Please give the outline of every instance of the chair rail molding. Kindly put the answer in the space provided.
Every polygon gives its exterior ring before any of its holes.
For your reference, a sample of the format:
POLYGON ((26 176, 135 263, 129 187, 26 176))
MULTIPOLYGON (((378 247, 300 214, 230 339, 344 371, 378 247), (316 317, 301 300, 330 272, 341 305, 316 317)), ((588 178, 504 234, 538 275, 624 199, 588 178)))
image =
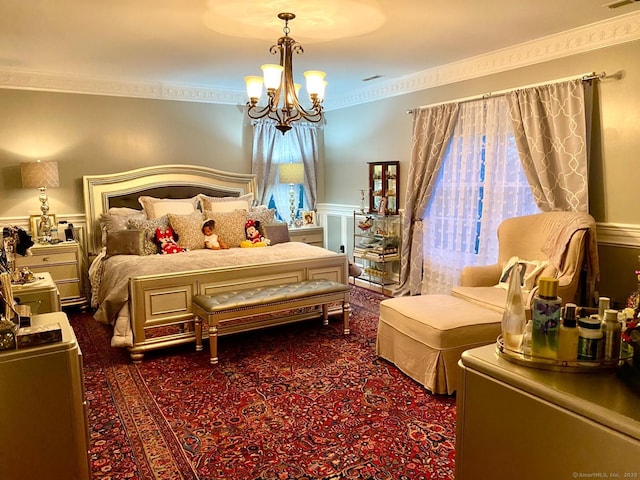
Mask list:
MULTIPOLYGON (((597 244, 610 246, 630 248, 640 248, 640 224, 626 224, 620 223, 596 222, 597 244)), ((341 238, 346 239, 348 236, 348 231, 347 220, 351 218, 354 211, 359 211, 360 207, 355 205, 326 203, 322 203, 317 205, 318 213, 322 225, 327 225, 327 216, 341 217, 341 238)), ((403 209, 398 213, 403 214, 403 209)), ((325 228, 325 236, 328 235, 325 228)))
POLYGON ((596 227, 598 245, 607 245, 619 247, 640 248, 640 225, 634 224, 604 223, 597 222, 596 227))

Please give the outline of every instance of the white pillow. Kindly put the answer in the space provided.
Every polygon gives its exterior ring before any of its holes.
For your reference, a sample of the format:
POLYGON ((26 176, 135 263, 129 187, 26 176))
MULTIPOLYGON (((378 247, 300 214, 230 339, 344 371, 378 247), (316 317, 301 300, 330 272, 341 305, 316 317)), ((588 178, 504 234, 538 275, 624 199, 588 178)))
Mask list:
POLYGON ((203 211, 218 212, 232 212, 236 210, 249 210, 253 202, 254 198, 253 193, 249 193, 238 197, 212 197, 202 194, 197 196, 201 203, 203 211))
POLYGON ((538 278, 544 269, 548 266, 549 262, 540 260, 525 260, 515 256, 508 260, 501 274, 497 287, 508 289, 510 272, 514 265, 519 264, 522 266, 520 272, 522 289, 527 291, 532 289, 536 286, 538 278))
POLYGON ((138 199, 144 210, 148 219, 152 219, 159 218, 170 213, 181 215, 187 215, 197 210, 198 202, 198 196, 184 199, 164 199, 147 196, 140 196, 138 199))

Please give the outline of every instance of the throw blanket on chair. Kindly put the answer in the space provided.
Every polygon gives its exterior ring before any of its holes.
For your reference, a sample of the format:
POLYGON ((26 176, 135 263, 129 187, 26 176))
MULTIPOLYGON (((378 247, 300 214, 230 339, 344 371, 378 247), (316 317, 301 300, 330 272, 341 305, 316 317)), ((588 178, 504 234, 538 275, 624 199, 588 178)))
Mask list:
POLYGON ((552 265, 556 267, 560 272, 563 268, 570 240, 577 231, 586 230, 586 243, 585 260, 587 272, 587 298, 590 300, 595 289, 595 284, 599 277, 599 263, 597 246, 596 229, 595 221, 592 216, 586 213, 572 212, 556 212, 560 215, 566 217, 561 223, 561 227, 557 228, 550 234, 545 243, 542 250, 548 257, 552 265))

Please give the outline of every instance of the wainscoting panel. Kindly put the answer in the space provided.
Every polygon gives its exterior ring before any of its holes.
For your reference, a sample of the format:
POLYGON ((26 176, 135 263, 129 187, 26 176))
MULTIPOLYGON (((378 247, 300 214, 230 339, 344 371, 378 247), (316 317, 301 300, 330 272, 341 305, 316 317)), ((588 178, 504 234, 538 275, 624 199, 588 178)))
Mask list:
MULTIPOLYGON (((610 297, 615 307, 620 308, 624 306, 627 296, 638 288, 638 282, 634 271, 640 269, 640 225, 608 223, 601 222, 596 224, 600 270, 600 280, 596 287, 597 292, 602 296, 610 297)), ((345 245, 347 255, 352 259, 353 245, 353 212, 360 207, 356 205, 330 204, 318 204, 318 216, 322 225, 325 226, 325 245, 333 246, 345 245)))

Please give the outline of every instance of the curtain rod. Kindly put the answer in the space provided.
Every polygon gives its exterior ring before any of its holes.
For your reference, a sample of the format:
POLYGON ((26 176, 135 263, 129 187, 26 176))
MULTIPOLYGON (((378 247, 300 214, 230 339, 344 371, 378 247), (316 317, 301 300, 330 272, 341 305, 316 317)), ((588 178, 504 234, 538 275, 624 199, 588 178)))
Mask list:
POLYGON ((414 111, 450 103, 464 103, 477 100, 489 98, 506 94, 518 90, 530 88, 573 80, 580 79, 584 82, 594 80, 599 80, 606 77, 606 72, 597 73, 593 72, 553 80, 509 89, 508 89, 467 97, 425 105, 412 109, 406 111, 407 114, 413 114, 414 111))

